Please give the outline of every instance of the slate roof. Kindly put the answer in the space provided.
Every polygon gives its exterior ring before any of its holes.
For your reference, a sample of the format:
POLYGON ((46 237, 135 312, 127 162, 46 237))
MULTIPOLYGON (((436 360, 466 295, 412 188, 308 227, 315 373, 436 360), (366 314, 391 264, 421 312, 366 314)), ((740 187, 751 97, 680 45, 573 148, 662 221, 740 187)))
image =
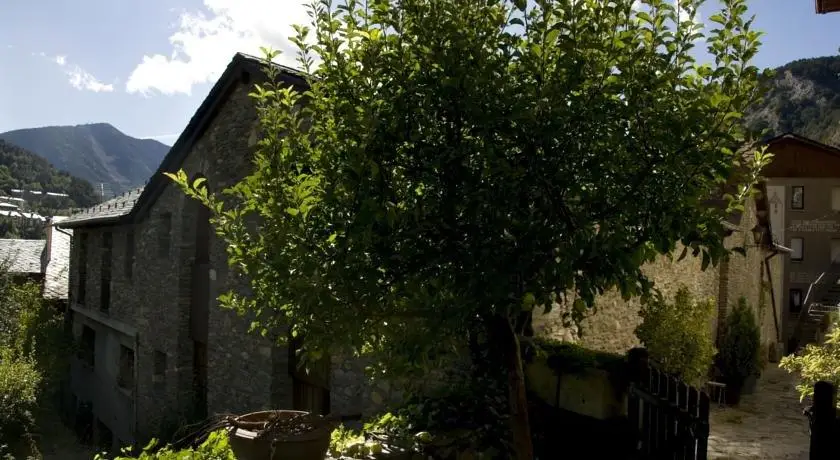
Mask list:
POLYGON ((56 226, 57 223, 67 220, 69 217, 55 216, 52 219, 52 223, 47 230, 50 234, 50 252, 45 269, 43 296, 48 299, 59 299, 63 300, 68 299, 70 258, 71 240, 72 230, 59 230, 56 226))
POLYGON ((7 270, 11 273, 21 273, 30 274, 42 272, 41 266, 42 262, 41 257, 46 245, 46 240, 5 239, 0 239, 0 264, 11 263, 7 270))
POLYGON ((136 189, 126 192, 110 200, 86 209, 81 210, 73 214, 69 217, 61 221, 59 227, 64 228, 70 228, 81 225, 116 222, 121 217, 129 214, 134 207, 144 188, 141 187, 136 189))
MULTIPOLYGON (((264 66, 266 62, 260 58, 242 53, 236 53, 205 99, 201 104, 144 188, 131 191, 125 196, 117 198, 75 214, 58 225, 62 228, 72 228, 90 225, 113 224, 129 221, 135 221, 143 218, 171 180, 164 176, 163 172, 173 172, 179 170, 193 146, 213 120, 222 105, 237 86, 252 79, 265 78, 264 66)), ((291 68, 271 63, 279 71, 278 80, 301 89, 307 88, 306 80, 301 72, 291 68)))

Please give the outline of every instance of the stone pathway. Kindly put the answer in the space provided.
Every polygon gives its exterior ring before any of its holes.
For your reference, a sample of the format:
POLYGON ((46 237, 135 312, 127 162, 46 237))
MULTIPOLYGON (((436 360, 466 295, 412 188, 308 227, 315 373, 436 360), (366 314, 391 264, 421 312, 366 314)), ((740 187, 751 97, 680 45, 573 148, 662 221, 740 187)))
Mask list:
POLYGON ((709 460, 761 459, 772 460, 808 460, 809 435, 807 418, 802 413, 805 406, 799 402, 799 397, 795 387, 795 377, 778 368, 776 364, 769 363, 758 383, 755 393, 751 395, 744 395, 738 407, 730 408, 719 407, 713 401, 710 419, 709 460))

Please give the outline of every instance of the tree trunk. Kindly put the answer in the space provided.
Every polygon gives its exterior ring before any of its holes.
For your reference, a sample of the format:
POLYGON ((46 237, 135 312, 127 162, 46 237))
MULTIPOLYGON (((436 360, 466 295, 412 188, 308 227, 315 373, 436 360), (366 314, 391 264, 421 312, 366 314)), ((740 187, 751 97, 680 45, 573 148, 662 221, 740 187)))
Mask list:
POLYGON ((507 373, 508 393, 513 446, 515 450, 515 459, 520 460, 533 460, 533 451, 527 398, 520 344, 512 324, 505 317, 500 317, 497 327, 498 337, 503 340, 505 351, 504 355, 507 373))

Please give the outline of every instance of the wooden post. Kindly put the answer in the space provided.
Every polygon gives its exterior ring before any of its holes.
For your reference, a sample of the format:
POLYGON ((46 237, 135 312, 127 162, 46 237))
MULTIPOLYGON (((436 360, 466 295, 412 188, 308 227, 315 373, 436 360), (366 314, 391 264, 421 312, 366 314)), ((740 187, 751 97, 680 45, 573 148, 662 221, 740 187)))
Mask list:
POLYGON ((641 447, 647 448, 648 444, 645 441, 642 447, 640 444, 644 432, 646 419, 645 414, 649 412, 649 408, 645 403, 643 399, 633 392, 633 388, 643 388, 647 389, 649 376, 648 357, 648 353, 646 349, 641 347, 632 348, 628 353, 628 401, 628 417, 632 438, 632 445, 628 446, 632 452, 639 452, 641 447))
POLYGON ((642 347, 635 347, 628 351, 628 362, 630 382, 638 384, 648 379, 648 369, 649 355, 647 350, 642 347))
POLYGON ((838 457, 832 452, 837 449, 834 439, 832 439, 836 422, 836 389, 831 383, 824 381, 819 381, 814 386, 814 395, 812 409, 812 423, 810 441, 810 460, 826 460, 838 457))

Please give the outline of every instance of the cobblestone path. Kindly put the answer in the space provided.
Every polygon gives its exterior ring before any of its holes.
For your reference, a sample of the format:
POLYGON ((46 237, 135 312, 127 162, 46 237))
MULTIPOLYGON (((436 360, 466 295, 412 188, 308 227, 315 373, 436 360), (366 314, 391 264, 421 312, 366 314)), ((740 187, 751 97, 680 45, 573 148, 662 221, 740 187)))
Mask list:
POLYGON ((783 370, 779 369, 776 364, 769 363, 758 382, 755 393, 751 395, 744 395, 738 407, 729 408, 719 407, 713 401, 710 419, 709 460, 757 459, 776 460, 807 460, 809 439, 807 418, 802 413, 804 406, 799 400, 798 394, 795 389, 795 378, 783 370))

